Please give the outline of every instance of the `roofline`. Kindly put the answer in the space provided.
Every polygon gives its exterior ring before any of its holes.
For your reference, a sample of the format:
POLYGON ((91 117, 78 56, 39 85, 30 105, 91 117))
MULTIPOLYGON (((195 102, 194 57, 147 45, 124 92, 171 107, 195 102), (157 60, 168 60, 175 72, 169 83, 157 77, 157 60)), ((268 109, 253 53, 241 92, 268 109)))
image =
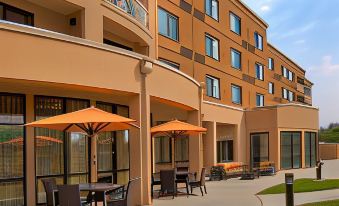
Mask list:
POLYGON ((278 52, 282 55, 287 59, 292 62, 295 66, 297 66, 299 70, 300 70, 305 74, 306 74, 306 70, 305 70, 297 63, 286 55, 281 51, 271 44, 272 43, 267 42, 268 46, 272 48, 278 52))
POLYGON ((266 26, 267 29, 269 26, 269 24, 263 19, 254 11, 245 3, 241 0, 235 0, 237 1, 241 4, 252 14, 262 23, 266 26))

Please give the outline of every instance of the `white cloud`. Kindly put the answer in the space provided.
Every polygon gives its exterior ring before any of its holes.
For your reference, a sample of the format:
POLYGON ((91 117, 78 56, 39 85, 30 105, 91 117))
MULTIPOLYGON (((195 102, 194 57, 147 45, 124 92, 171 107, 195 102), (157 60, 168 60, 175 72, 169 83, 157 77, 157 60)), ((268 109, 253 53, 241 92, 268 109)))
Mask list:
POLYGON ((339 72, 339 64, 334 64, 332 63, 333 57, 331 55, 327 55, 322 58, 322 64, 319 66, 314 66, 310 68, 311 71, 318 72, 324 75, 330 75, 336 72, 339 72))
POLYGON ((264 12, 266 12, 270 10, 271 9, 270 6, 266 5, 262 5, 264 6, 261 6, 260 10, 264 12))
POLYGON ((305 44, 306 42, 306 40, 304 39, 301 39, 297 40, 293 43, 298 45, 302 44, 305 44))

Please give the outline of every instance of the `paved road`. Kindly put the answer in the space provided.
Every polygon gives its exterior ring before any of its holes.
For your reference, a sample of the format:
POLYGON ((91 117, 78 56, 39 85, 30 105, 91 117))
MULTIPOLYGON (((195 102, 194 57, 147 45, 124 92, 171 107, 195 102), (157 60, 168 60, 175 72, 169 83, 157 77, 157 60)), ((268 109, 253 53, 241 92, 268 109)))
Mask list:
MULTIPOLYGON (((268 187, 284 182, 284 176, 286 172, 291 172, 295 174, 295 178, 315 178, 315 168, 310 169, 291 170, 284 172, 279 172, 275 177, 262 177, 256 180, 244 181, 236 179, 231 179, 226 181, 214 182, 207 182, 207 195, 201 198, 200 190, 196 188, 195 193, 199 196, 191 196, 188 198, 185 196, 176 197, 173 201, 171 198, 163 198, 154 200, 154 206, 169 206, 178 205, 188 206, 192 205, 197 206, 204 206, 208 205, 213 206, 223 205, 232 206, 261 206, 262 202, 255 194, 268 187)), ((313 202, 319 200, 332 199, 339 198, 339 193, 339 191, 334 190, 332 191, 319 193, 301 194, 296 195, 296 203, 313 202), (336 197, 336 192, 338 196, 336 197)), ((328 178, 339 178, 339 160, 332 160, 330 161, 325 161, 323 173, 323 177, 328 178)), ((270 196, 262 197, 264 206, 277 206, 284 205, 284 196, 282 195, 270 196)))

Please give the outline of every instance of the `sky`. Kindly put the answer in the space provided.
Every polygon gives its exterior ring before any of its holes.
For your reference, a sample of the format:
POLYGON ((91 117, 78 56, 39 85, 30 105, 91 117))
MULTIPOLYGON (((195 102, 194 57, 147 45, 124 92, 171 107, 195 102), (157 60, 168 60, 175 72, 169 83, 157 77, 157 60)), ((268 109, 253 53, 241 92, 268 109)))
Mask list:
POLYGON ((339 9, 339 0, 245 0, 241 0, 244 2, 270 25, 267 32, 268 41, 306 70, 306 78, 313 82, 314 86, 312 91, 313 95, 313 106, 320 108, 320 126, 327 126, 332 122, 339 122, 339 9))

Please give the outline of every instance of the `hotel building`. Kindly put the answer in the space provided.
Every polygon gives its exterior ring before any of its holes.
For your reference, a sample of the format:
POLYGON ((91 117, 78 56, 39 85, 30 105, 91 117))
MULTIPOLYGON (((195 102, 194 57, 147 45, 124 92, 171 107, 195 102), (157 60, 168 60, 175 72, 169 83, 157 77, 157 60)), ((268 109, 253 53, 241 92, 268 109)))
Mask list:
POLYGON ((35 0, 0 0, 0 139, 0 205, 33 205, 42 204, 46 201, 41 179, 54 176, 59 184, 73 184, 86 182, 94 175, 100 178, 111 176, 114 183, 125 184, 130 178, 141 177, 132 189, 129 205, 151 205, 151 174, 163 168, 170 168, 173 164, 189 166, 190 171, 197 172, 203 167, 209 168, 220 162, 242 162, 249 165, 258 162, 272 161, 278 170, 313 167, 318 157, 318 109, 312 106, 312 82, 306 78, 304 69, 272 45, 267 42, 267 23, 257 15, 240 0, 57 0, 50 1, 35 0), (67 133, 43 129, 24 128, 20 125, 36 120, 85 108, 93 105, 106 111, 136 119, 141 128, 102 134, 98 139, 98 174, 90 174, 89 154, 91 149, 88 138, 80 134, 67 133), (207 134, 181 138, 175 141, 163 136, 151 136, 150 127, 175 119, 208 128, 207 134))

